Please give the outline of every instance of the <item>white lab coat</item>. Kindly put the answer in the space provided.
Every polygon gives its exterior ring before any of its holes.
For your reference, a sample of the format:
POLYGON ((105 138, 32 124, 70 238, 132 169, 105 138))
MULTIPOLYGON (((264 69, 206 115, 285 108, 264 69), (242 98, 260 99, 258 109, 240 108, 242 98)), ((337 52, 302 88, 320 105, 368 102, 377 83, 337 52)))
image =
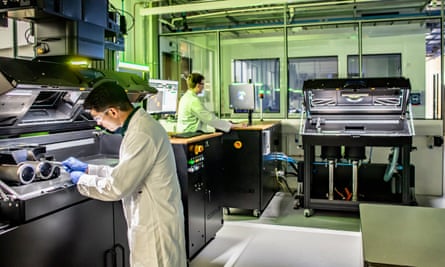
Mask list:
POLYGON ((211 112, 207 110, 201 102, 196 93, 189 89, 181 98, 178 107, 178 115, 176 131, 179 132, 191 132, 202 131, 204 132, 215 131, 208 126, 221 130, 225 132, 229 132, 231 128, 231 123, 227 121, 219 119, 211 112))
POLYGON ((81 176, 78 182, 77 187, 80 193, 91 198, 107 201, 114 201, 122 199, 124 212, 128 226, 128 235, 130 250, 130 262, 132 267, 183 267, 187 266, 185 243, 184 218, 179 181, 177 176, 174 156, 171 144, 165 131, 159 123, 152 118, 143 110, 139 109, 134 114, 129 123, 128 128, 123 138, 119 154, 119 163, 114 167, 105 166, 89 165, 87 174, 81 176))

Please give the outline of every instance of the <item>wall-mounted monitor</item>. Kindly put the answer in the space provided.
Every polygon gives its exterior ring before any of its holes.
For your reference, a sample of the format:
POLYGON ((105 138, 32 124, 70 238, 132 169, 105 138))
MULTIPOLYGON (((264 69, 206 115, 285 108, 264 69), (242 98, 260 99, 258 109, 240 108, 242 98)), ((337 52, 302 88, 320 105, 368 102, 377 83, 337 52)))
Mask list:
POLYGON ((174 114, 176 113, 178 94, 178 81, 177 81, 151 79, 149 81, 149 85, 157 89, 158 91, 157 93, 151 96, 147 100, 147 104, 146 109, 148 113, 153 114, 174 114))
POLYGON ((229 85, 229 107, 234 110, 235 113, 248 113, 249 125, 251 124, 252 120, 252 113, 255 108, 255 89, 254 84, 247 83, 243 84, 233 84, 229 85))

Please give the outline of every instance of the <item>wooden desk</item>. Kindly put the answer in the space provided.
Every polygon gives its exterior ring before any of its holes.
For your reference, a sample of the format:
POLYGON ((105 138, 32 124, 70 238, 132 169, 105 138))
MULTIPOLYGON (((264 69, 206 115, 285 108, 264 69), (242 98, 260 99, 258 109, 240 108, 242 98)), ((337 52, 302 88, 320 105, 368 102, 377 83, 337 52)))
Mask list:
POLYGON ((247 125, 247 122, 245 122, 246 124, 246 126, 238 126, 233 128, 233 130, 264 130, 269 128, 277 124, 281 124, 280 123, 279 121, 254 121, 253 120, 252 125, 247 125))
POLYGON ((445 266, 445 209, 410 206, 406 206, 375 204, 359 204, 360 213, 363 249, 364 266, 373 267, 403 266, 430 267, 441 267, 445 266))
POLYGON ((171 133, 170 139, 170 143, 173 144, 185 144, 192 143, 209 139, 217 136, 221 136, 223 134, 220 132, 214 132, 216 133, 212 133, 204 134, 188 138, 179 138, 172 136, 175 134, 171 133))

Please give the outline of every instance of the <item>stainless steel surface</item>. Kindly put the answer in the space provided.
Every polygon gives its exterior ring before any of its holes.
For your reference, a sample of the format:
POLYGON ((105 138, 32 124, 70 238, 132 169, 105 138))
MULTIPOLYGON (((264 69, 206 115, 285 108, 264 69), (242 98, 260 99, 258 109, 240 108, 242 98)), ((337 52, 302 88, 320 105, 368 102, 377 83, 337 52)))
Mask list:
POLYGON ((24 163, 23 163, 16 165, 12 165, 6 164, 0 165, 0 180, 16 183, 23 185, 29 184, 33 182, 35 178, 36 174, 36 172, 34 166, 30 164, 24 163))
POLYGON ((13 193, 11 195, 14 199, 27 200, 41 196, 60 190, 74 186, 74 185, 71 181, 69 174, 63 171, 58 178, 46 180, 38 181, 29 184, 23 185, 13 186, 9 186, 9 190, 13 193))
POLYGON ((352 185, 353 189, 352 196, 352 201, 357 201, 358 199, 358 194, 357 196, 358 190, 358 161, 353 161, 352 164, 352 185))
POLYGON ((47 135, 24 138, 13 138, 0 140, 0 147, 4 148, 3 152, 7 152, 3 158, 0 157, 0 164, 6 165, 1 160, 13 161, 14 164, 9 164, 9 176, 16 177, 16 171, 19 165, 31 166, 35 171, 35 179, 28 184, 20 183, 16 180, 8 179, 2 188, 5 193, 10 197, 14 199, 27 200, 49 194, 57 190, 67 188, 73 185, 68 174, 63 167, 61 161, 71 156, 74 156, 89 163, 94 164, 114 165, 117 164, 117 155, 110 148, 111 143, 119 148, 118 143, 120 139, 115 139, 114 136, 96 136, 90 131, 69 132, 51 135, 47 135), (29 154, 27 150, 35 150, 37 146, 40 152, 44 151, 45 153, 39 155, 39 160, 32 161, 26 160, 29 154), (110 154, 101 153, 101 148, 108 148, 110 154), (110 144, 107 143, 102 145, 104 139, 109 140, 110 144), (23 162, 15 164, 18 161, 23 162))
POLYGON ((334 198, 334 162, 333 160, 329 160, 329 187, 328 198, 329 200, 333 200, 334 198))
MULTIPOLYGON (((39 162, 31 162, 38 165, 42 162, 48 163, 60 171, 60 175, 55 177, 52 176, 48 179, 35 179, 32 183, 26 184, 22 184, 7 182, 0 183, 0 187, 6 196, 0 204, 0 220, 10 222, 15 225, 25 223, 36 218, 52 214, 62 209, 65 210, 71 206, 75 207, 77 203, 84 201, 87 197, 80 195, 71 180, 70 176, 62 166, 62 161, 71 156, 76 157, 89 163, 112 165, 117 163, 117 157, 119 145, 121 137, 116 135, 109 136, 105 135, 99 136, 95 135, 92 130, 70 131, 46 135, 16 138, 0 139, 0 147, 7 148, 14 150, 15 146, 22 148, 36 143, 45 148, 45 153, 39 157, 39 162)), ((26 149, 21 149, 21 153, 26 158, 26 149)))
POLYGON ((6 202, 9 198, 3 188, 6 187, 7 187, 5 183, 4 182, 0 180, 0 200, 5 200, 6 202))

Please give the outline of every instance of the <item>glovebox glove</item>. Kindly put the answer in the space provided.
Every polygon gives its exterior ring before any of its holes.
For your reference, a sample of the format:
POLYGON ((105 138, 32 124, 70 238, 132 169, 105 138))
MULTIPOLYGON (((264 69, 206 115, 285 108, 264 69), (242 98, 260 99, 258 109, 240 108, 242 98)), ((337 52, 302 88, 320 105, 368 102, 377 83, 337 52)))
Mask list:
POLYGON ((72 171, 70 174, 71 180, 73 184, 77 184, 80 177, 84 174, 86 173, 79 171, 72 171))
POLYGON ((73 157, 70 157, 61 163, 65 167, 66 171, 70 172, 77 171, 86 172, 87 168, 88 168, 88 164, 77 159, 73 157))

